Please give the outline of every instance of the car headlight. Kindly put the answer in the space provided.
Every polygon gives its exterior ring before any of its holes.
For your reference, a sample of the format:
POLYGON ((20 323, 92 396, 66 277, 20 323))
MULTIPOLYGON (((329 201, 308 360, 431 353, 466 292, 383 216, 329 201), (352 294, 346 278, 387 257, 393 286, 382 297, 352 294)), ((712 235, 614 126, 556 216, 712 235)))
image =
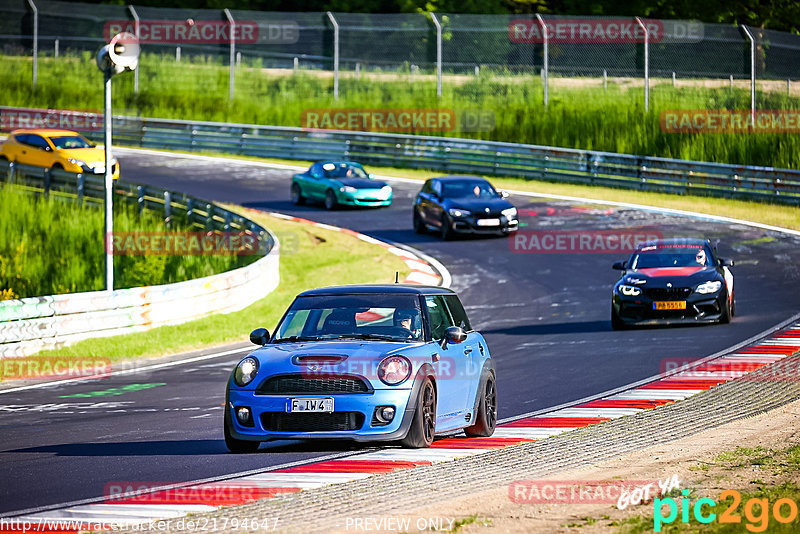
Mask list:
POLYGON ((719 281, 708 281, 701 284, 697 287, 695 291, 700 294, 707 294, 714 293, 720 290, 722 283, 719 281))
POLYGON ((517 217, 518 212, 516 208, 512 207, 504 210, 500 213, 508 219, 513 219, 517 217))
POLYGON ((249 384, 256 376, 259 366, 258 360, 253 357, 246 357, 236 367, 234 374, 234 381, 238 386, 243 387, 249 384))
POLYGON ((350 186, 344 186, 339 189, 339 191, 345 193, 356 193, 357 191, 358 190, 354 187, 350 186))
POLYGON ((399 384, 408 379, 411 373, 411 363, 407 358, 400 356, 389 356, 382 361, 378 367, 378 378, 384 383, 391 386, 399 384))
POLYGON ((88 166, 86 162, 85 161, 73 158, 68 158, 68 161, 73 164, 86 168, 88 168, 88 166))
POLYGON ((621 294, 627 296, 637 296, 641 294, 641 289, 637 287, 622 284, 618 286, 618 288, 621 294))
POLYGON ((451 216, 458 217, 462 217, 469 216, 470 212, 466 210, 456 208, 452 208, 448 210, 448 212, 451 216))

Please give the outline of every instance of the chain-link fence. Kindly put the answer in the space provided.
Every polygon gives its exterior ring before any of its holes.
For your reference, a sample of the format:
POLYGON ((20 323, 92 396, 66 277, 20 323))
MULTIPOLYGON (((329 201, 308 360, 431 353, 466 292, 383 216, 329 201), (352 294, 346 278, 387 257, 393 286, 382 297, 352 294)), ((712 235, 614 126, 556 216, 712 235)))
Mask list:
POLYGON ((543 74, 542 78, 641 79, 648 75, 657 78, 736 80, 782 80, 790 87, 791 79, 800 77, 800 36, 751 27, 755 44, 751 45, 744 27, 674 20, 638 20, 634 18, 443 14, 379 14, 264 12, 237 10, 197 10, 70 3, 48 0, 8 0, 0 5, 0 50, 4 56, 33 56, 31 79, 36 84, 37 57, 88 57, 120 30, 138 34, 142 45, 141 85, 137 74, 136 92, 157 79, 155 71, 148 74, 146 70, 172 61, 229 66, 232 75, 182 80, 166 79, 161 83, 181 81, 198 84, 198 92, 235 85, 235 68, 242 65, 273 69, 333 71, 337 89, 339 76, 358 78, 367 74, 393 72, 428 75, 442 72, 444 85, 486 70, 506 75, 543 74), (753 51, 756 58, 754 70, 750 64, 753 51))

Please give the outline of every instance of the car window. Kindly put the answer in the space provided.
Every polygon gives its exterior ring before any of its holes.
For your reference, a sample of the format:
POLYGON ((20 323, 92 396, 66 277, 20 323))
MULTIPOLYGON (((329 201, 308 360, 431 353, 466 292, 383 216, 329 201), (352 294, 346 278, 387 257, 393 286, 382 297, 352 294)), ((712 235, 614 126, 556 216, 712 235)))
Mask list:
POLYGON ((445 302, 442 296, 426 296, 425 300, 428 313, 432 339, 439 340, 444 338, 446 329, 453 325, 447 310, 445 302))
POLYGON ((45 150, 50 148, 50 147, 46 140, 42 137, 38 135, 33 134, 29 134, 27 144, 36 148, 45 150))
POLYGON ((18 134, 14 136, 15 140, 21 144, 23 144, 27 145, 28 143, 28 139, 29 135, 27 134, 18 134))
POLYGON ((437 180, 433 180, 431 185, 433 193, 438 196, 442 197, 442 189, 441 182, 437 180))
POLYGON ((65 136, 51 137, 51 140, 54 146, 59 149, 75 149, 92 148, 93 146, 89 141, 80 136, 74 135, 76 136, 65 136))
POLYGON ((659 245, 646 247, 637 252, 631 260, 631 269, 679 267, 705 267, 713 265, 714 257, 708 247, 700 245, 659 245))
POLYGON ((329 162, 322 165, 322 171, 325 177, 333 179, 344 178, 357 178, 368 179, 369 177, 365 170, 359 164, 339 163, 333 163, 329 162))
POLYGON ((318 339, 338 339, 352 337, 383 339, 391 341, 414 341, 422 338, 422 324, 419 299, 414 295, 387 295, 347 295, 298 297, 292 305, 276 331, 274 343, 293 336, 300 336, 318 339))
POLYGON ((459 181, 447 182, 444 186, 444 196, 448 198, 482 198, 486 199, 498 197, 498 193, 488 182, 481 180, 465 180, 459 181))
POLYGON ((423 186, 422 191, 422 192, 427 194, 431 194, 433 193, 432 180, 428 180, 428 182, 427 180, 423 186))
POLYGON ((318 163, 316 163, 311 166, 309 173, 312 177, 317 178, 321 178, 323 175, 322 168, 322 164, 318 163))
POLYGON ((446 295, 444 298, 448 306, 449 311, 455 325, 460 327, 466 331, 471 331, 471 329, 467 315, 459 298, 455 295, 446 295))

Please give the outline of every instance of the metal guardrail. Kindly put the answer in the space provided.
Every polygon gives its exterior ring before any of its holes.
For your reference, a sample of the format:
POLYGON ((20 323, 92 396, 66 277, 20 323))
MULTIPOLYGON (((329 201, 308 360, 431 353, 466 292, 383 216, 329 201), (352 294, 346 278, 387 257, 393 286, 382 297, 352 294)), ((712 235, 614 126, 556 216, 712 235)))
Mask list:
MULTIPOLYGON (((175 217, 183 217, 191 226, 209 231, 246 232, 258 235, 264 257, 244 267, 202 278, 171 284, 134 288, 26 298, 0 302, 0 358, 19 357, 84 339, 142 331, 159 326, 181 323, 213 313, 228 313, 242 309, 272 292, 279 283, 279 244, 276 237, 258 224, 213 203, 154 187, 115 180, 114 189, 117 198, 137 203, 140 209, 162 211, 167 228, 175 217)), ((70 173, 62 170, 51 170, 0 161, 0 176, 4 174, 9 182, 17 186, 86 202, 104 202, 104 185, 103 176, 70 173)))
POLYGON ((340 158, 357 160, 368 164, 427 169, 449 173, 464 173, 606 186, 636 190, 724 197, 796 205, 800 205, 800 171, 767 167, 744 166, 551 147, 454 138, 346 131, 315 131, 298 128, 127 117, 114 117, 115 143, 157 149, 161 148, 194 151, 211 151, 253 156, 305 160, 340 158))

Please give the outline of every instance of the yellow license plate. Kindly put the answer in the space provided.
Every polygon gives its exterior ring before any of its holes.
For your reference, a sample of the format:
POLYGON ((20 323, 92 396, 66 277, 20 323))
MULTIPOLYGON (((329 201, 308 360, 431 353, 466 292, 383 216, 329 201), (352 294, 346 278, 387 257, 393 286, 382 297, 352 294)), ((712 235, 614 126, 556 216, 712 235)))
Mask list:
POLYGON ((686 301, 657 301, 653 303, 653 310, 681 310, 686 309, 686 301))

